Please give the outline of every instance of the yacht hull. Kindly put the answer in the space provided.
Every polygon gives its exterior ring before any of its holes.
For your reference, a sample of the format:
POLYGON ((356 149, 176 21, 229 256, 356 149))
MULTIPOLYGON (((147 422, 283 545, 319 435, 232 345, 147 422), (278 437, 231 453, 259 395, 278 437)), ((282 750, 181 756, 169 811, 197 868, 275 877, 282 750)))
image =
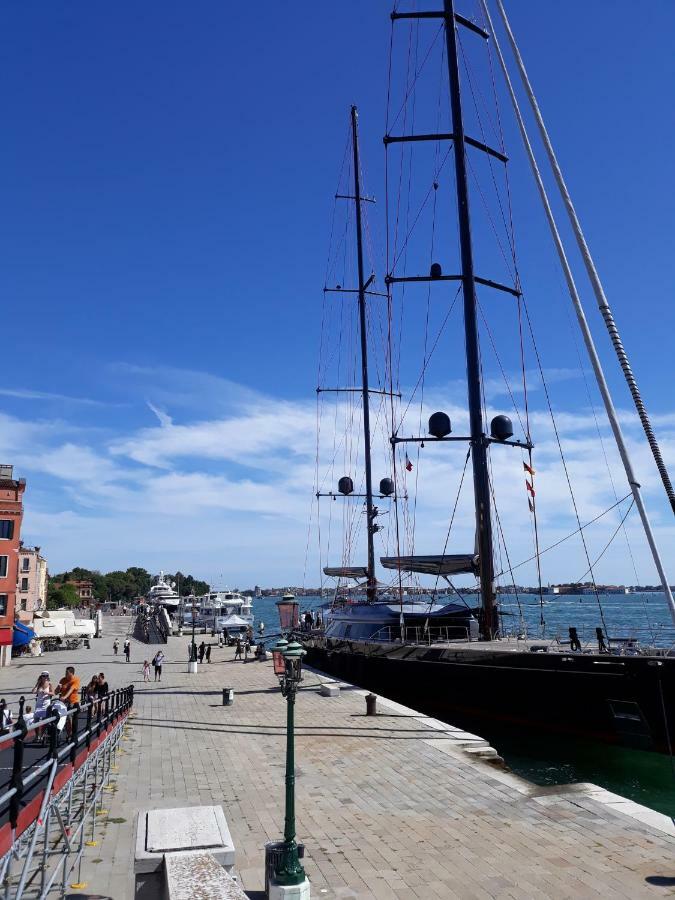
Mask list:
POLYGON ((480 723, 503 723, 522 731, 563 734, 664 753, 675 747, 675 658, 614 656, 501 650, 493 644, 420 645, 351 641, 305 637, 306 663, 329 674, 378 693, 440 719, 480 731, 480 723))

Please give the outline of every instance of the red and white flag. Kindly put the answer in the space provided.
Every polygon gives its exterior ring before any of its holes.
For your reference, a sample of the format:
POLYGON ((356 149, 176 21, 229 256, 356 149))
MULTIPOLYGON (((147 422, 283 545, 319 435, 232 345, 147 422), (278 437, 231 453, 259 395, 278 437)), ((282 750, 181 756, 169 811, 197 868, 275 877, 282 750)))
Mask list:
POLYGON ((408 472, 411 472, 413 468, 413 465, 406 452, 405 461, 405 467, 408 472))

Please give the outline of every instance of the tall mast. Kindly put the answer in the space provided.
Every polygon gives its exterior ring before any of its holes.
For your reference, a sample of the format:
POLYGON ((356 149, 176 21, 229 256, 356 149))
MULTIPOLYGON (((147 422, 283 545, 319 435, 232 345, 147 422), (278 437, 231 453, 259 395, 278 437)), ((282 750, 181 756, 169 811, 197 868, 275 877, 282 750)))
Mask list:
POLYGON ((482 408, 482 386, 480 366, 475 284, 465 152, 465 142, 453 0, 444 0, 444 14, 452 121, 461 258, 469 412, 476 523, 482 608, 481 635, 488 640, 497 633, 499 626, 494 590, 494 573, 489 474, 487 460, 487 440, 484 431, 482 408))
POLYGON ((360 170, 358 132, 358 115, 356 106, 352 106, 351 111, 354 181, 354 196, 356 215, 356 227, 358 282, 358 303, 359 309, 363 413, 366 509, 367 525, 367 597, 369 601, 375 600, 376 590, 374 543, 373 537, 376 527, 374 521, 377 514, 373 505, 371 452, 367 339, 366 302, 366 285, 364 276, 362 236, 362 219, 360 183, 360 170))

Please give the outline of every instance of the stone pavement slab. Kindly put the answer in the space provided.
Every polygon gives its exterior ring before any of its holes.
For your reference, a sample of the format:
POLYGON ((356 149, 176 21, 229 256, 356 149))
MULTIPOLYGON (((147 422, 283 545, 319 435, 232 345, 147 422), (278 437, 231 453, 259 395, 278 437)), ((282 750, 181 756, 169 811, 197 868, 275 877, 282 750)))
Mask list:
MULTIPOLYGON (((378 700, 378 717, 365 717, 364 692, 343 684, 338 697, 321 697, 320 686, 327 679, 307 671, 296 703, 296 812, 298 839, 307 847, 304 863, 315 898, 471 898, 598 897, 637 898, 673 895, 675 838, 661 829, 666 817, 635 818, 628 806, 599 789, 541 790, 465 751, 467 734, 404 708, 378 700)), ((135 676, 136 699, 98 847, 87 849, 82 874, 90 892, 120 900, 133 898, 133 822, 139 809, 222 804, 236 849, 235 869, 245 890, 262 897, 265 841, 280 839, 283 829, 285 726, 286 707, 269 663, 233 661, 234 649, 213 647, 211 665, 201 665, 197 675, 187 675, 187 638, 170 638, 162 681, 143 684, 139 669, 152 650, 132 641, 132 665, 111 657, 112 630, 128 628, 122 621, 107 625, 111 635, 94 644, 85 671, 103 669, 114 688, 135 676), (222 706, 222 687, 235 688, 234 705, 222 706)), ((12 685, 34 683, 35 667, 28 672, 14 667, 0 671, 0 695, 16 693, 12 685)), ((63 651, 45 667, 59 670, 75 656, 63 651)))

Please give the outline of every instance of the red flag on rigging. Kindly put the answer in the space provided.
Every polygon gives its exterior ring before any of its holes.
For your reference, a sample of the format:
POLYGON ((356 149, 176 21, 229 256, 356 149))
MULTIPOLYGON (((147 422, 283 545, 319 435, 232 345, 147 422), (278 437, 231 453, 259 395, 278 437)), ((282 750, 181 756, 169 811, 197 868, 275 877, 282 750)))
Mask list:
POLYGON ((534 476, 535 472, 533 468, 523 461, 523 465, 524 469, 530 476, 534 476))
POLYGON ((525 478, 525 481, 526 487, 528 491, 532 496, 533 498, 535 495, 535 491, 531 483, 526 480, 525 478))
POLYGON ((405 467, 408 472, 412 471, 413 467, 413 465, 408 456, 406 452, 405 461, 405 467))

